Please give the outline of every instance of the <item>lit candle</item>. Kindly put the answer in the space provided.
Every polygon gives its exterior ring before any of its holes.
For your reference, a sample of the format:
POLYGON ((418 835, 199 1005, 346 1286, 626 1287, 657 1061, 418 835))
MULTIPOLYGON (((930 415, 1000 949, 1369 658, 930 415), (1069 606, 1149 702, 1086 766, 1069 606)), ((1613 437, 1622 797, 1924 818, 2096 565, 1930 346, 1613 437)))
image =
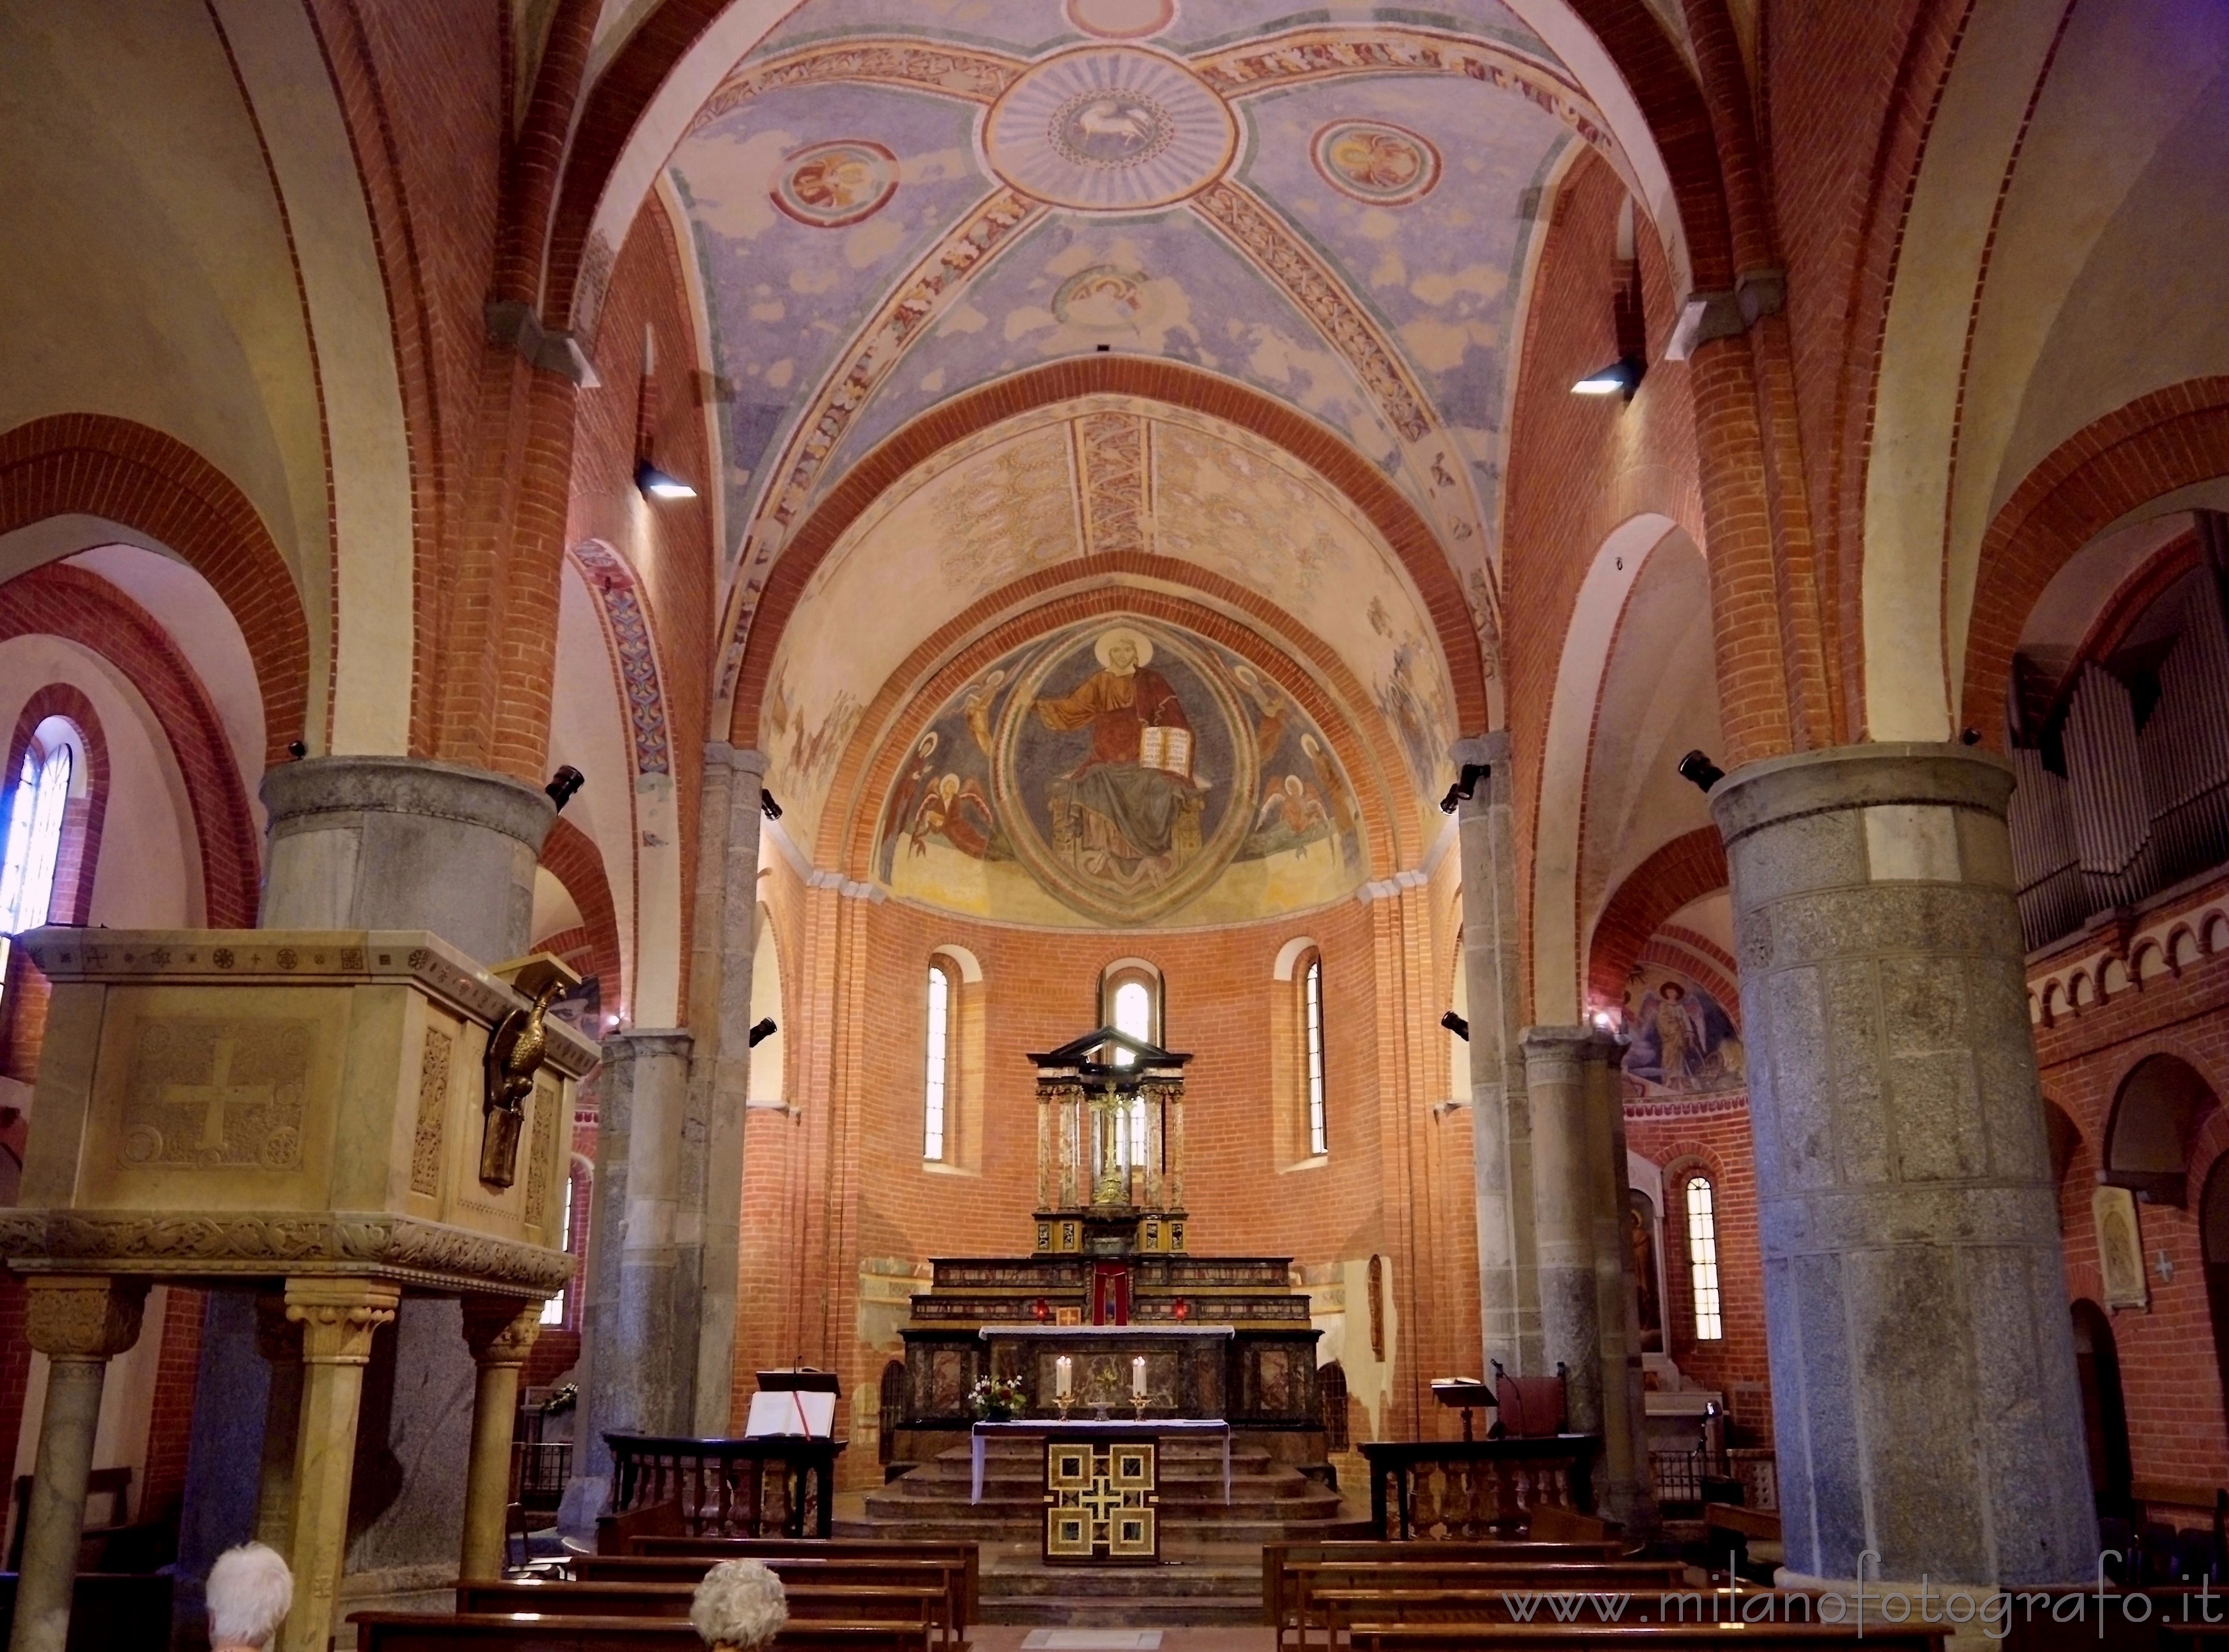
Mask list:
POLYGON ((1132 1362, 1132 1388, 1134 1398, 1143 1400, 1147 1396, 1147 1362, 1144 1355, 1134 1356, 1132 1362))
POLYGON ((1072 1379, 1072 1362, 1070 1357, 1063 1354, 1057 1358, 1056 1364, 1057 1395, 1060 1399, 1070 1397, 1072 1379))

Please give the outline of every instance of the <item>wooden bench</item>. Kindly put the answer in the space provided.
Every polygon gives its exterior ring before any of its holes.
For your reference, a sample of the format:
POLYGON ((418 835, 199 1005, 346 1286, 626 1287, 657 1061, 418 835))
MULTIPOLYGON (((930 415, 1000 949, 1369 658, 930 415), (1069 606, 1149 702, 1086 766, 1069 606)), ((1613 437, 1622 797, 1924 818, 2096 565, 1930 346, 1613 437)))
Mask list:
MULTIPOLYGON (((1700 1590, 1675 1584, 1631 1589, 1551 1586, 1545 1588, 1333 1588, 1314 1591, 1310 1608, 1324 1622, 1332 1645, 1345 1633, 1350 1639, 1356 1623, 1472 1625, 1532 1624, 1546 1629, 1602 1624, 1706 1626, 1744 1610, 1767 1623, 1805 1625, 1821 1623, 1815 1596, 1802 1591, 1700 1590)), ((1874 1614, 1869 1612, 1866 1628, 1870 1638, 1874 1614)))
MULTIPOLYGON (((469 1614, 550 1613, 577 1617, 688 1617, 696 1590, 694 1582, 520 1581, 460 1581, 456 1591, 456 1610, 469 1614)), ((938 1631, 939 1641, 948 1647, 960 1638, 950 1616, 951 1595, 944 1579, 838 1585, 808 1585, 784 1576, 786 1601, 791 1622, 838 1621, 922 1624, 938 1631)))
POLYGON ((1507 1540, 1421 1544, 1414 1541, 1328 1540, 1312 1542, 1271 1543, 1263 1545, 1263 1595, 1265 1620, 1275 1629, 1281 1646, 1287 1629, 1294 1624, 1288 1566, 1295 1562, 1321 1560, 1397 1561, 1423 1559, 1556 1562, 1615 1559, 1621 1549, 1614 1541, 1564 1543, 1507 1540))
POLYGON ((1288 1564, 1288 1594, 1301 1646, 1307 1647, 1312 1624, 1324 1623, 1328 1642, 1330 1627, 1321 1603, 1326 1594, 1336 1594, 1348 1605, 1350 1617, 1370 1617, 1369 1612, 1351 1610, 1359 1603, 1391 1601, 1412 1596, 1458 1594, 1481 1603, 1514 1594, 1660 1593, 1684 1589, 1689 1572, 1678 1560, 1504 1561, 1404 1559, 1391 1561, 1300 1561, 1288 1564))
MULTIPOLYGON (((883 1556, 864 1559, 815 1555, 759 1557, 789 1586, 868 1586, 905 1584, 934 1586, 943 1597, 943 1620, 948 1639, 960 1639, 967 1625, 968 1566, 963 1559, 883 1556)), ((569 1564, 572 1576, 576 1581, 612 1584, 661 1584, 694 1585, 720 1557, 692 1556, 575 1556, 569 1564)))
MULTIPOLYGON (((595 1617, 539 1614, 421 1614, 359 1612, 348 1618, 357 1630, 359 1652, 703 1652, 703 1643, 686 1617, 595 1617)), ((790 1623, 773 1642, 773 1652, 930 1652, 930 1630, 928 1624, 809 1621, 790 1623)))
POLYGON ((1716 1566, 1718 1556, 1732 1555, 1734 1570, 1739 1571, 1744 1563, 1754 1562, 1757 1567, 1776 1569, 1785 1560, 1780 1514, 1736 1505, 1706 1503, 1704 1507, 1706 1546, 1716 1566))
POLYGON ((966 1594, 961 1617, 962 1623, 975 1623, 980 1596, 980 1557, 975 1543, 842 1539, 814 1540, 716 1538, 640 1534, 629 1539, 626 1553, 645 1557, 687 1558, 710 1560, 741 1558, 762 1559, 821 1558, 832 1560, 921 1559, 958 1561, 965 1566, 966 1594))
POLYGON ((1349 1626, 1350 1645, 1359 1652, 1941 1652, 1948 1627, 1876 1623, 1869 1617, 1860 1636, 1857 1626, 1746 1622, 1728 1623, 1540 1623, 1473 1622, 1449 1623, 1358 1622, 1349 1626))

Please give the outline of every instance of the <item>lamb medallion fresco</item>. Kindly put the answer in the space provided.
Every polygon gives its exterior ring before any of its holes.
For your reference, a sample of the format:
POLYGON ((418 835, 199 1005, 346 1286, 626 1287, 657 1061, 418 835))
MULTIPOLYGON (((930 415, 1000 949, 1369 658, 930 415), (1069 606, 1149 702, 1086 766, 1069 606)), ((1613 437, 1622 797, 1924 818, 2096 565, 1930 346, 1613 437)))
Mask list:
POLYGON ((1012 650, 953 695, 915 739, 890 788, 877 840, 876 875, 895 896, 967 915, 1061 924, 1225 922, 1318 906, 1348 894, 1361 882, 1365 864, 1353 792, 1320 728, 1254 665, 1187 630, 1127 617, 1087 621, 1012 650))

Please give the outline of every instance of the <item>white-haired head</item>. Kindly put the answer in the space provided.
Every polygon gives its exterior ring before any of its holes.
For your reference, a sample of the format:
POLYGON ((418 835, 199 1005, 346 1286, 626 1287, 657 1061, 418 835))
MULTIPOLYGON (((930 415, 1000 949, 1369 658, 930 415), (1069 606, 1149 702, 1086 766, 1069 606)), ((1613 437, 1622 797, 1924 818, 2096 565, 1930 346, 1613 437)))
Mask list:
POLYGON ((206 1598, 213 1652, 240 1649, 260 1652, 270 1647, 292 1604, 294 1581, 284 1559, 276 1551, 260 1543, 252 1542, 224 1552, 215 1563, 206 1585, 206 1598))
POLYGON ((712 1647, 755 1652, 769 1645, 787 1622, 784 1588, 778 1576, 755 1559, 720 1562, 709 1571, 694 1594, 690 1622, 703 1639, 712 1647))

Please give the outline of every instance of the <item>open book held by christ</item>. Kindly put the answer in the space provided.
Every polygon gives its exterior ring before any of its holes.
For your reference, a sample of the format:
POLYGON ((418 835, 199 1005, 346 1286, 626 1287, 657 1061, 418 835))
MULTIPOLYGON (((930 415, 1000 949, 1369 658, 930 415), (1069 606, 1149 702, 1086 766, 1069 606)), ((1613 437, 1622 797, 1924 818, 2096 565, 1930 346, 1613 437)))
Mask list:
POLYGON ((1139 761, 1141 767, 1160 770, 1189 779, 1191 775, 1192 735, 1187 728, 1170 726, 1148 726, 1140 730, 1139 761))

